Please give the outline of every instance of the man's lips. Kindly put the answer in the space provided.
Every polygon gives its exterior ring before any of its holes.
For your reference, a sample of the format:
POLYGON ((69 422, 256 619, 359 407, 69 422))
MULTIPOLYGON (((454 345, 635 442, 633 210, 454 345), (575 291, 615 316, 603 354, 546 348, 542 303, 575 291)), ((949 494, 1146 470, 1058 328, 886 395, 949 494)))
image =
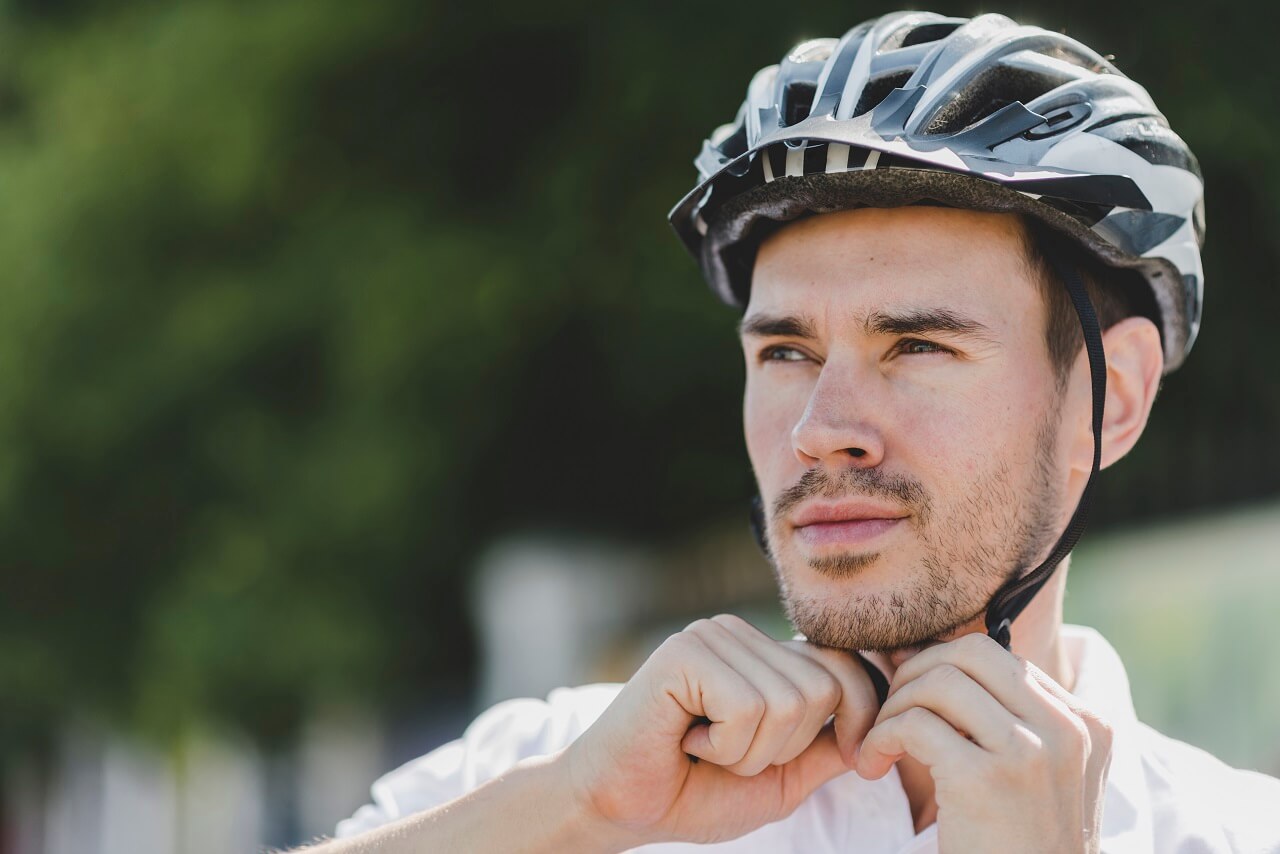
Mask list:
POLYGON ((798 528, 815 524, 884 519, 899 519, 908 515, 894 506, 863 500, 834 503, 808 503, 792 518, 792 524, 798 528))
POLYGON ((798 536, 810 546, 839 545, 860 545, 894 528, 906 515, 899 509, 890 506, 867 501, 807 504, 793 517, 792 522, 798 536))

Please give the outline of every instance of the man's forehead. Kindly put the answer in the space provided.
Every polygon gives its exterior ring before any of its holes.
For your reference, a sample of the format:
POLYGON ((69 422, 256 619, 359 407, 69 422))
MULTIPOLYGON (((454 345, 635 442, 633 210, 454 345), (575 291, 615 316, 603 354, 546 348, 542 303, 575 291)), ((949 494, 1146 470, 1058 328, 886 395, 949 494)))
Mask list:
POLYGON ((991 325, 1010 309, 1023 314, 1039 299, 1023 251, 1020 225, 1007 215, 980 214, 944 208, 905 208, 901 209, 862 209, 818 215, 795 223, 769 236, 757 257, 744 324, 754 315, 801 318, 810 325, 851 324, 870 331, 885 325, 883 319, 918 314, 951 315, 991 325))
POLYGON ((849 246, 872 248, 893 241, 905 244, 916 243, 919 235, 926 233, 936 238, 950 236, 961 242, 968 242, 976 239, 1013 244, 1025 239, 1026 227, 1021 216, 1015 213, 984 211, 921 203, 886 207, 860 207, 806 214, 783 223, 773 223, 759 245, 761 254, 767 254, 779 243, 793 242, 797 239, 816 239, 824 235, 838 234, 840 242, 849 246))
POLYGON ((756 313, 802 315, 818 320, 839 317, 842 321, 866 325, 882 314, 894 315, 923 310, 948 310, 965 313, 973 311, 995 296, 983 293, 986 282, 995 277, 990 270, 971 271, 941 261, 937 265, 917 263, 902 259, 868 257, 864 262, 832 263, 801 259, 795 266, 778 266, 754 276, 745 316, 756 313))
POLYGON ((924 276, 924 284, 956 282, 992 274, 1026 273, 1026 229, 1017 215, 909 205, 896 208, 862 208, 817 214, 788 223, 769 234, 760 245, 754 259, 752 292, 759 283, 809 288, 888 278, 900 287, 924 276))

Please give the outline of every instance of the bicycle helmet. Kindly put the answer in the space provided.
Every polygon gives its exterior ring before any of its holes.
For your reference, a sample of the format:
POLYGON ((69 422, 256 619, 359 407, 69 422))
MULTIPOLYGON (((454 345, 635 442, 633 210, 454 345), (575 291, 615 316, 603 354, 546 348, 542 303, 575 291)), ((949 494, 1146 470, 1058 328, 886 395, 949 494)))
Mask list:
MULTIPOLYGON (((795 46, 780 63, 757 71, 735 120, 714 130, 695 160, 698 183, 670 212, 669 220, 721 300, 741 309, 747 304, 756 249, 773 227, 801 216, 863 206, 882 207, 921 203, 1030 215, 1112 267, 1136 270, 1150 289, 1167 374, 1182 364, 1198 333, 1204 294, 1200 251, 1204 237, 1203 181, 1197 160, 1142 88, 1092 49, 1067 36, 989 13, 968 20, 924 12, 896 12, 859 24, 839 39, 814 39, 795 46)), ((987 607, 988 634, 1008 649, 1010 625, 1077 542, 1084 525, 1100 460, 1106 369, 1098 320, 1075 266, 1059 249, 1045 248, 1049 261, 1066 287, 1081 322, 1093 388, 1094 469, 1069 524, 1043 564, 998 589, 987 607)), ((759 497, 753 501, 753 531, 767 555, 759 497)), ((863 660, 883 699, 888 686, 874 666, 863 660)))
POLYGON ((1203 181, 1196 158, 1158 110, 1146 90, 1093 50, 1070 37, 991 14, 964 20, 925 12, 897 12, 860 24, 838 39, 814 39, 795 46, 779 64, 758 71, 734 122, 714 130, 696 159, 698 182, 668 217, 719 298, 736 307, 745 307, 761 222, 858 206, 889 206, 927 200, 978 210, 1023 212, 1039 219, 1112 266, 1137 269, 1150 287, 1159 315, 1167 374, 1182 363, 1198 332, 1204 288, 1200 252, 1204 236, 1203 181))

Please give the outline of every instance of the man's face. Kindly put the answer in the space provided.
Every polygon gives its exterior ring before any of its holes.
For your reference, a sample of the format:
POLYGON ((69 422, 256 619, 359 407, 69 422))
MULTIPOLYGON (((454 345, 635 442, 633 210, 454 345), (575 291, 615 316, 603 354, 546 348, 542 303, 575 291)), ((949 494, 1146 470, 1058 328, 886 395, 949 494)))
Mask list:
POLYGON ((982 619, 989 597, 1001 584, 1038 564, 1061 532, 1068 468, 1058 447, 1059 399, 1046 347, 1043 300, 1023 261, 1017 220, 1013 216, 910 205, 893 209, 864 209, 821 215, 790 224, 767 239, 759 251, 741 331, 747 370, 743 417, 747 446, 765 508, 767 539, 789 618, 812 642, 844 648, 887 652, 943 638, 982 619))

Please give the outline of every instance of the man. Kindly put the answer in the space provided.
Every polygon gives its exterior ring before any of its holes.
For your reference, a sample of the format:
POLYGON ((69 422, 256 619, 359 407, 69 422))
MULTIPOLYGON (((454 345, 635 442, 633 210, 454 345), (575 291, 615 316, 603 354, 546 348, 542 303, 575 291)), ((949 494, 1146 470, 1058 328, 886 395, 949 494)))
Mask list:
POLYGON ((854 851, 873 852, 1280 851, 1280 780, 1231 767, 1136 721, 1120 659, 1094 630, 1061 624, 1067 556, 1081 529, 1093 474, 1124 456, 1142 435, 1161 377, 1184 359, 1198 331, 1201 297, 1202 186, 1196 161, 1138 85, 1075 40, 989 14, 969 20, 899 12, 856 27, 842 38, 809 41, 754 77, 738 120, 715 131, 697 159, 701 180, 671 216, 717 294, 745 311, 739 326, 747 369, 743 427, 759 490, 756 523, 798 638, 779 643, 731 614, 698 621, 667 639, 626 684, 557 689, 545 701, 514 700, 487 711, 458 739, 374 783, 374 802, 341 825, 331 851, 683 851, 712 842, 722 851, 854 851))

